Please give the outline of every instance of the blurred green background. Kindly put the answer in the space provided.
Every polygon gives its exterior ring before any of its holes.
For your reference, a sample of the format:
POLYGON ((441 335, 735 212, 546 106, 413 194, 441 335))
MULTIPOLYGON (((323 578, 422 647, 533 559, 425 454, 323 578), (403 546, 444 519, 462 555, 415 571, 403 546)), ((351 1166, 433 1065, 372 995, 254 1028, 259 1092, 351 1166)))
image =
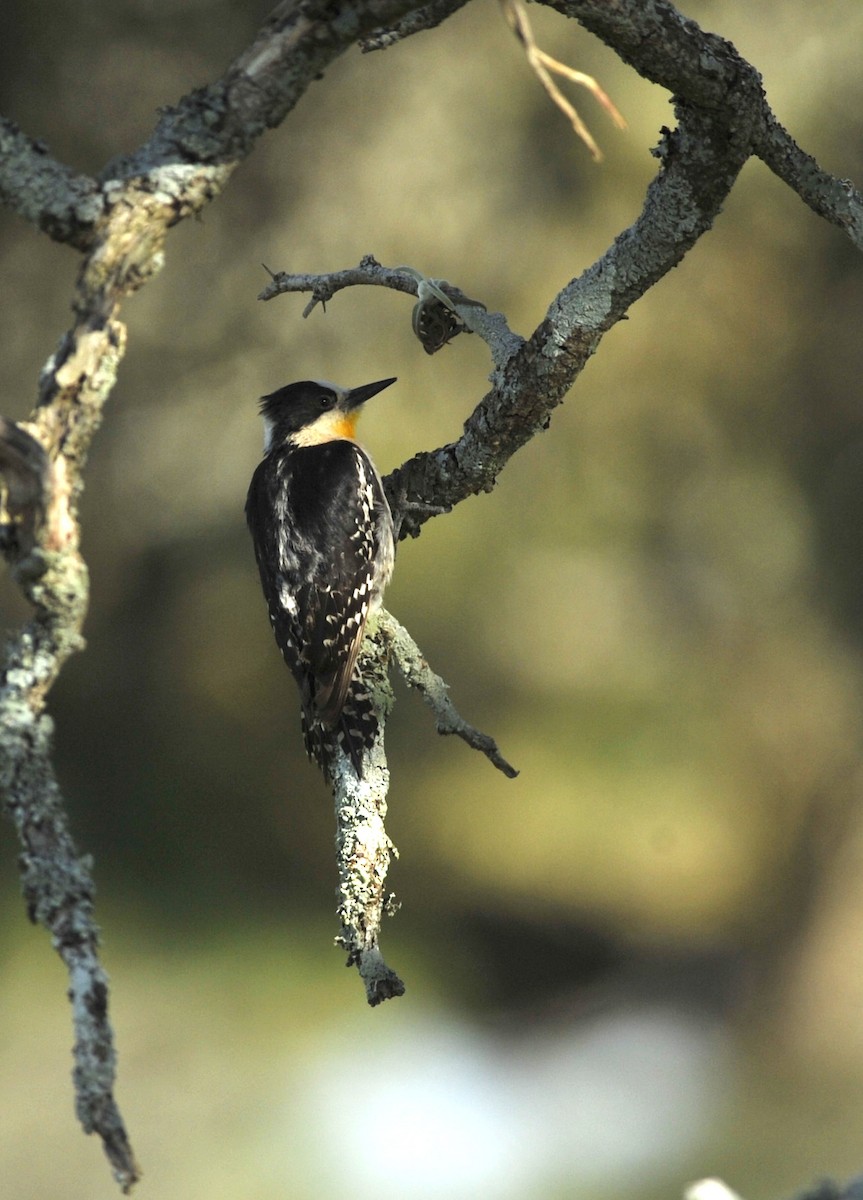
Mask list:
MULTIPOLYGON (((363 434, 382 471, 452 438, 485 390, 489 361, 479 339, 463 337, 430 359, 410 333, 410 300, 375 288, 342 293, 304 322, 301 296, 258 303, 265 270, 325 271, 355 264, 364 253, 450 279, 529 334, 559 287, 591 263, 637 214, 656 163, 648 151, 673 116, 665 92, 640 80, 573 23, 531 7, 541 46, 600 79, 630 123, 620 134, 585 94, 574 97, 607 155, 596 167, 538 85, 495 5, 478 0, 441 27, 382 54, 344 56, 261 145, 210 210, 171 233, 165 272, 125 307, 130 348, 91 459, 82 517, 93 586, 87 652, 69 663, 52 695, 58 766, 80 848, 94 854, 120 1061, 118 1096, 144 1169, 141 1197, 259 1200, 287 1197, 532 1198, 674 1196, 691 1177, 718 1173, 746 1196, 788 1194, 818 1176, 863 1170, 863 827, 859 802, 863 764, 863 411, 860 401, 863 264, 848 243, 754 161, 746 167, 714 231, 611 332, 552 425, 509 465, 493 495, 470 500, 402 547, 387 604, 412 631, 466 717, 493 734, 522 774, 510 783, 462 745, 438 740, 422 703, 402 690, 387 736, 392 770, 390 831, 402 854, 390 877, 404 908, 385 930, 385 952, 409 983, 406 997, 373 1012, 335 949, 332 806, 302 752, 295 691, 271 638, 241 507, 261 448, 255 398, 292 379, 324 376, 352 386, 394 373, 400 382, 368 407, 363 434)), ((252 35, 269 5, 210 0, 6 0, 0 11, 0 109, 76 168, 93 172, 149 135, 158 107, 218 75, 252 35)), ((0 937, 0 1192, 4 1200, 103 1200, 116 1194, 97 1143, 80 1135, 73 1116, 64 970, 22 912, 11 827, 3 827, 0 937)), ((829 171, 863 179, 863 10, 855 0, 830 4, 828 17, 803 3, 691 2, 685 12, 730 39, 761 71, 776 114, 829 171)), ((37 374, 67 324, 77 256, 0 211, 0 388, 5 415, 23 418, 35 402, 37 374)), ((15 627, 27 610, 7 579, 0 590, 4 624, 15 627)))

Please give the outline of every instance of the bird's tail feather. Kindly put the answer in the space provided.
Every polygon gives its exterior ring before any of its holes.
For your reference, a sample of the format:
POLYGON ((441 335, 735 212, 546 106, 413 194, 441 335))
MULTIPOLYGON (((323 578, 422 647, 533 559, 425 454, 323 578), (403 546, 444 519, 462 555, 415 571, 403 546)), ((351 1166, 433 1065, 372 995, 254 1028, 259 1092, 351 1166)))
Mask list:
POLYGON ((332 727, 323 725, 311 708, 304 708, 302 715, 302 727, 307 754, 327 777, 331 777, 336 748, 340 749, 349 758, 358 778, 362 778, 362 757, 364 751, 371 749, 377 735, 379 723, 372 704, 372 699, 361 679, 355 678, 351 683, 343 708, 332 727))

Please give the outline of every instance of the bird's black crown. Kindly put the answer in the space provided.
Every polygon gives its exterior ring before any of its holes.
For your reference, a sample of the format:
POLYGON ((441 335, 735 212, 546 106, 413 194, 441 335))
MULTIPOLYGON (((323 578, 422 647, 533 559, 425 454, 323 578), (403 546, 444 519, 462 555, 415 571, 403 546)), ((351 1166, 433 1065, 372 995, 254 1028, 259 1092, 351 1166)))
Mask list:
POLYGON ((320 415, 337 407, 341 396, 334 387, 318 381, 301 381, 286 385, 260 399, 260 414, 285 434, 299 431, 315 421, 320 415))

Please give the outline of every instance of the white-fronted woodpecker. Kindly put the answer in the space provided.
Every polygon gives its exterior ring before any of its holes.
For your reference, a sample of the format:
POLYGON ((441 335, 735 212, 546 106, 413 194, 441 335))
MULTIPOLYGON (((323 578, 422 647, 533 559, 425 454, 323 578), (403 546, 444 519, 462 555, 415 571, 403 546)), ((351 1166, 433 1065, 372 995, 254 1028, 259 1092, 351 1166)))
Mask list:
POLYGON ((246 501, 246 514, 275 639, 300 689, 306 750, 326 774, 330 775, 334 747, 339 745, 361 777, 363 751, 372 745, 378 722, 356 664, 368 616, 377 608, 392 573, 394 557, 393 521, 379 475, 367 452, 353 439, 358 417, 364 402, 395 382, 394 377, 348 390, 322 380, 292 383, 262 398, 260 410, 265 426, 264 457, 254 473, 246 501))

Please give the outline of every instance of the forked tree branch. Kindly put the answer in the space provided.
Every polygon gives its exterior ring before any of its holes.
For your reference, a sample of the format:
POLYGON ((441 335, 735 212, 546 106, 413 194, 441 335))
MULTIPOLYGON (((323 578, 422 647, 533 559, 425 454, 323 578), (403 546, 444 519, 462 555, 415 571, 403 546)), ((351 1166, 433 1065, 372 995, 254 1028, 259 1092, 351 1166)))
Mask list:
POLYGON ((412 7, 404 0, 353 0, 336 5, 314 0, 300 7, 290 2, 279 4, 254 41, 219 80, 164 110, 153 136, 133 153, 107 164, 97 179, 73 173, 10 121, 0 118, 0 201, 55 239, 84 252, 74 302, 75 320, 43 370, 29 429, 42 447, 50 467, 27 534, 9 499, 15 480, 15 425, 3 427, 14 439, 0 461, 6 472, 2 546, 34 617, 8 640, 0 678, 0 784, 3 810, 17 828, 21 844, 22 883, 30 914, 48 929, 69 970, 75 1037, 76 1107, 85 1131, 99 1133, 120 1187, 129 1190, 140 1175, 113 1093, 115 1064, 106 979, 98 960, 98 930, 93 920, 90 866, 74 849, 50 761, 50 722, 44 713, 45 697, 68 655, 78 647, 88 603, 87 572, 79 553, 78 505, 89 447, 100 423, 125 345, 125 329, 116 318, 122 300, 160 271, 167 229, 213 200, 264 131, 280 123, 313 80, 347 47, 386 20, 397 20, 412 7))
POLYGON ((775 117, 765 98, 757 70, 726 40, 701 28, 697 23, 684 17, 669 0, 616 0, 612 5, 603 0, 538 0, 562 14, 578 21, 643 77, 663 87, 690 106, 716 116, 721 123, 746 130, 751 154, 759 158, 803 200, 816 214, 843 230, 858 249, 863 249, 863 196, 848 180, 833 177, 800 147, 775 117))
POLYGON ((379 723, 373 746, 364 751, 362 779, 357 777, 345 753, 336 749, 332 783, 336 815, 336 851, 339 879, 338 913, 342 928, 336 943, 347 952, 347 965, 356 967, 365 987, 367 1000, 371 1007, 404 994, 405 985, 396 972, 387 965, 380 948, 381 926, 384 917, 397 911, 395 895, 386 889, 390 860, 399 855, 385 829, 389 775, 384 746, 385 724, 394 702, 388 671, 391 660, 411 688, 417 689, 435 716, 438 734, 455 735, 486 756, 509 779, 519 774, 502 756, 494 740, 468 724, 456 711, 443 680, 431 670, 415 641, 392 615, 383 609, 370 617, 360 654, 360 671, 379 723))
MULTIPOLYGON (((752 109, 746 122, 734 108, 711 111, 678 103, 679 128, 666 132, 656 154, 662 165, 648 190, 642 214, 585 273, 569 282, 553 300, 544 320, 526 341, 499 324, 486 333, 489 314, 463 302, 459 288, 443 283, 460 318, 488 340, 495 363, 489 391, 467 420, 459 441, 416 455, 385 480, 402 535, 417 536, 424 522, 474 494, 493 489, 497 476, 515 452, 549 424, 553 409, 560 404, 608 330, 627 313, 632 304, 679 262, 698 239, 710 228, 745 161, 762 145, 763 100, 755 73, 749 68, 752 109)), ((384 268, 368 255, 357 268, 322 276, 277 274, 260 298, 267 299, 281 292, 312 291, 315 299, 330 298, 339 288, 356 284, 383 285, 399 291, 415 291, 404 268, 384 268)), ((847 182, 833 179, 813 166, 799 189, 808 203, 818 198, 829 210, 829 216, 857 242, 860 196, 847 182)))
MULTIPOLYGON (((0 118, 0 199, 28 222, 84 254, 74 305, 74 322, 45 367, 29 429, 44 449, 48 465, 37 504, 18 506, 7 478, 3 546, 34 615, 8 644, 0 685, 3 805, 21 836, 24 889, 30 913, 48 928, 69 969, 75 1026, 77 1105, 85 1129, 99 1132, 121 1186, 129 1188, 139 1173, 113 1096, 114 1058, 104 975, 98 961, 89 867, 72 846, 50 762, 50 726, 44 711, 46 695, 68 655, 78 648, 87 602, 86 569, 79 554, 78 506, 87 454, 123 354, 125 332, 117 317, 123 299, 159 272, 169 228, 215 199, 262 133, 280 123, 309 86, 342 51, 358 41, 370 50, 435 26, 463 2, 440 0, 418 7, 406 0, 285 0, 221 78, 164 110, 151 139, 91 177, 71 171, 10 122, 0 118)), ((724 40, 702 30, 663 0, 543 0, 607 42, 626 63, 675 95, 678 128, 665 133, 656 154, 661 163, 639 218, 589 270, 571 280, 551 301, 545 318, 527 339, 510 332, 504 320, 449 290, 459 321, 487 339, 492 353, 491 388, 469 416, 459 441, 417 455, 391 475, 387 484, 402 534, 419 534, 424 521, 477 492, 490 490, 511 456, 546 425, 608 329, 709 230, 747 157, 757 155, 818 214, 840 227, 858 248, 863 246, 863 204, 859 191, 823 171, 790 137, 767 106, 757 72, 724 40)), ((370 999, 398 994, 400 982, 380 959, 376 930, 389 902, 382 883, 392 847, 383 829, 387 776, 381 761, 373 795, 362 795, 347 781, 336 787, 343 943, 361 970, 370 999), (365 892, 349 881, 371 881, 365 892)), ((21 446, 15 432, 1 465, 15 476, 21 446)), ((380 639, 368 638, 368 671, 386 656, 380 639)), ((444 314, 442 338, 453 332, 444 314)), ((394 278, 385 285, 412 291, 394 278)))
MULTIPOLYGON (((731 130, 724 121, 678 104, 680 123, 675 133, 667 132, 657 153, 662 167, 650 186, 641 215, 585 273, 569 282, 552 301, 545 318, 527 340, 496 327, 487 338, 495 360, 490 389, 468 418, 459 441, 417 455, 388 476, 385 482, 401 536, 417 536, 425 521, 469 497, 493 489, 498 475, 515 452, 548 426, 554 408, 559 405, 608 330, 627 313, 630 306, 677 263, 712 224, 750 151, 746 130, 731 130)), ((381 268, 369 257, 358 268, 334 274, 342 287, 349 281, 381 283, 407 292, 405 270, 381 268)), ((306 290, 332 294, 325 277, 277 275, 264 297, 279 291, 306 290)), ((482 313, 453 299, 459 316, 479 330, 482 313)))

